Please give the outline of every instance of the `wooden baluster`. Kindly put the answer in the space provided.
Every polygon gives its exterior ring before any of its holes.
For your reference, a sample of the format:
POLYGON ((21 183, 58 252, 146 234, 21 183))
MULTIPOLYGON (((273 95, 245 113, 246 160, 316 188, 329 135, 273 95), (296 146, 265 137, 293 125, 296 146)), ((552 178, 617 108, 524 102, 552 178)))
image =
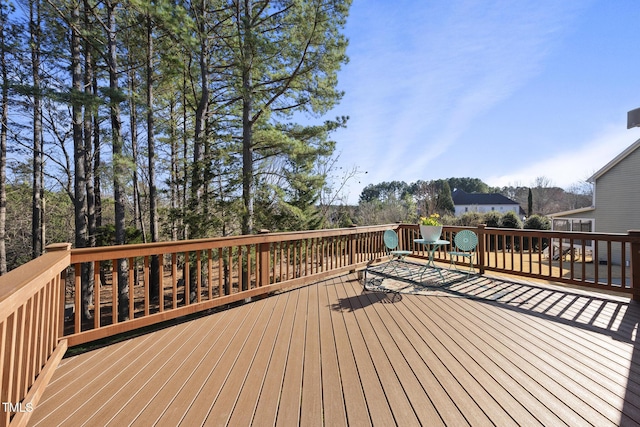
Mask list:
POLYGON ((173 309, 177 309, 177 255, 176 253, 172 253, 172 300, 173 298, 172 305, 173 309))
POLYGON ((158 272, 158 310, 163 313, 164 309, 164 255, 159 253, 158 258, 158 267, 159 265, 158 272))
POLYGON ((207 256, 207 273, 208 295, 208 300, 212 300, 213 298, 213 258, 212 249, 208 249, 207 256))
POLYGON ((145 256, 144 259, 144 315, 147 316, 150 314, 150 271, 149 267, 150 261, 149 256, 145 256))

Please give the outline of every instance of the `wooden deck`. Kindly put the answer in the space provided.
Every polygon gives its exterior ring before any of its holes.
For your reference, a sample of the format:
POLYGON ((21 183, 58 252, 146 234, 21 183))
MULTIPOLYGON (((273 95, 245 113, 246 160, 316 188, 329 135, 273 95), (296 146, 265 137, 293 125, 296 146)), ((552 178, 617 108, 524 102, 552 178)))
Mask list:
POLYGON ((478 276, 440 286, 419 288, 406 281, 408 294, 366 290, 353 274, 291 291, 206 316, 63 360, 32 417, 30 425, 188 425, 403 425, 547 425, 635 425, 640 423, 640 353, 636 345, 640 306, 622 298, 564 288, 478 276))

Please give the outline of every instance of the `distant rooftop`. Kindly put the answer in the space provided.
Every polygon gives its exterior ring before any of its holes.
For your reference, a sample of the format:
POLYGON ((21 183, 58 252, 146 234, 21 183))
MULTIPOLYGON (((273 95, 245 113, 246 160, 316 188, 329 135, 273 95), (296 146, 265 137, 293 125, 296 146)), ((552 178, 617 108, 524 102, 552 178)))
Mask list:
POLYGON ((459 189, 455 189, 452 193, 452 198, 455 205, 518 205, 518 203, 498 193, 468 193, 459 189))

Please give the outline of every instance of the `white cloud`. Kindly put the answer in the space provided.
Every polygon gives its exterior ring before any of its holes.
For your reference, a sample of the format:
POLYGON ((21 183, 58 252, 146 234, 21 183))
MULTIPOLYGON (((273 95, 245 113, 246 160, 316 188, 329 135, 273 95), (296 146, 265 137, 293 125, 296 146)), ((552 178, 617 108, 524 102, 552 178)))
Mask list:
POLYGON ((537 177, 546 177, 556 186, 567 188, 571 185, 587 179, 623 151, 640 137, 640 129, 629 130, 616 128, 609 126, 599 135, 579 149, 573 148, 564 150, 535 163, 527 165, 520 169, 501 175, 488 176, 484 181, 491 186, 504 187, 502 186, 517 185, 528 186, 532 185, 537 177))

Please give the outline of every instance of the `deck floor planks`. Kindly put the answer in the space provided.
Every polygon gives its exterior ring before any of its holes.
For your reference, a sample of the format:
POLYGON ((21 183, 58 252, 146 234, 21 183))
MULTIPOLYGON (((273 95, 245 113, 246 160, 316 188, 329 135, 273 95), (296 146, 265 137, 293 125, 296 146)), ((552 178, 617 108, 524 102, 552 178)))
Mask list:
MULTIPOLYGON (((398 313, 394 304, 380 304, 385 308, 378 311, 381 318, 390 334, 409 365, 413 367, 422 388, 426 391, 428 399, 423 405, 432 407, 437 414, 436 418, 423 420, 426 424, 433 425, 443 422, 447 425, 461 426, 467 424, 472 420, 479 425, 493 425, 478 406, 425 343, 415 329, 401 327, 402 315, 398 313), (451 396, 455 396, 456 400, 454 403, 451 396)), ((370 301, 374 302, 374 294, 367 294, 370 301)))
MULTIPOLYGON (((492 423, 503 426, 517 424, 504 407, 492 395, 482 381, 483 377, 473 375, 474 368, 467 364, 467 360, 458 357, 458 351, 451 340, 439 341, 437 334, 438 324, 427 319, 423 319, 416 310, 411 310, 406 306, 415 298, 420 298, 420 296, 406 296, 407 303, 398 306, 398 310, 405 319, 405 323, 415 330, 416 339, 415 343, 421 347, 421 353, 432 358, 434 360, 424 359, 427 366, 437 365, 442 362, 445 372, 438 372, 436 376, 442 383, 450 375, 482 410, 492 423)), ((457 394, 450 394, 455 402, 457 394)), ((468 419, 472 424, 475 420, 468 419)))
POLYGON ((102 387, 99 391, 93 390, 93 396, 84 396, 88 403, 74 413, 68 422, 75 425, 80 423, 88 425, 100 424, 100 420, 107 419, 126 407, 130 400, 130 395, 135 394, 137 389, 144 384, 147 379, 153 377, 163 370, 167 369, 164 365, 173 360, 178 360, 182 356, 177 350, 181 348, 188 351, 188 347, 179 345, 183 339, 183 334, 187 335, 186 341, 202 329, 196 325, 192 326, 165 336, 160 340, 154 340, 147 346, 125 367, 113 373, 113 377, 106 386, 102 387))
POLYGON ((255 319, 244 319, 248 323, 253 323, 244 341, 242 339, 236 340, 240 343, 236 348, 230 347, 221 360, 212 371, 206 382, 198 392, 185 416, 179 422, 185 425, 202 425, 209 417, 214 406, 220 405, 213 415, 210 422, 217 426, 226 422, 248 372, 250 366, 255 359, 256 353, 273 316, 276 312, 275 308, 280 296, 269 299, 264 303, 260 313, 255 319), (226 392, 222 398, 222 391, 226 392))
POLYGON ((559 287, 510 282, 482 275, 446 286, 449 296, 397 295, 365 291, 352 274, 290 291, 63 360, 30 421, 30 425, 83 424, 142 425, 159 424, 263 425, 313 423, 328 425, 413 424, 477 425, 542 424, 637 424, 640 420, 640 353, 635 348, 635 337, 640 319, 640 307, 625 299, 559 287))
MULTIPOLYGON (((530 329, 531 334, 535 339, 537 353, 542 360, 549 364, 560 362, 565 364, 568 377, 573 378, 584 388, 599 396, 606 393, 611 396, 606 402, 613 405, 616 397, 621 400, 626 398, 632 404, 626 409, 630 411, 639 404, 638 394, 640 390, 640 386, 636 381, 629 377, 629 370, 638 362, 629 364, 632 350, 630 343, 625 343, 622 336, 615 338, 618 334, 614 332, 610 336, 604 331, 599 331, 587 325, 582 332, 590 335, 594 338, 586 344, 567 339, 563 335, 562 344, 558 346, 558 340, 554 341, 550 337, 557 331, 547 328, 546 330, 530 329), (595 348, 617 353, 626 353, 627 356, 622 358, 615 357, 616 361, 601 352, 597 353, 592 350, 595 348)), ((502 314, 500 310, 494 310, 493 315, 498 317, 502 314)), ((557 326, 558 331, 568 327, 557 326)), ((622 404, 617 405, 616 411, 621 408, 622 404)))
MULTIPOLYGON (((278 413, 278 407, 280 403, 281 390, 286 368, 287 356, 289 352, 290 343, 296 318, 297 308, 300 302, 300 292, 292 292, 286 301, 287 307, 285 311, 284 316, 279 328, 271 357, 266 370, 252 419, 256 424, 275 425, 278 413)), ((231 425, 239 425, 235 423, 241 415, 237 415, 243 410, 239 409, 233 413, 230 421, 231 425)))
POLYGON ((323 419, 325 424, 330 426, 347 425, 347 420, 341 378, 337 352, 337 344, 331 313, 331 304, 327 290, 328 286, 334 285, 327 283, 323 285, 318 285, 318 299, 320 338, 321 368, 322 388, 323 419))
MULTIPOLYGON (((382 350, 386 355, 389 361, 389 367, 376 363, 377 369, 392 369, 397 377, 403 394, 405 394, 419 423, 425 425, 435 426, 443 423, 441 418, 430 399, 428 393, 422 385, 415 370, 422 370, 426 368, 414 358, 416 365, 411 365, 399 347, 404 343, 405 349, 408 343, 401 333, 394 337, 392 331, 398 331, 394 326, 395 322, 392 317, 384 316, 385 308, 392 304, 376 304, 379 300, 371 294, 363 293, 358 297, 355 310, 360 310, 368 316, 366 320, 370 325, 376 336, 379 343, 379 348, 370 347, 372 353, 382 350)), ((352 281, 344 285, 351 285, 355 295, 361 288, 361 283, 352 281)), ((396 420, 403 425, 415 419, 412 415, 403 420, 396 420)), ((456 420, 458 425, 465 423, 464 418, 460 417, 456 420)), ((399 391, 385 387, 389 395, 399 391)))
MULTIPOLYGON (((109 371, 102 362, 95 365, 86 371, 81 372, 77 377, 72 380, 70 386, 65 388, 66 394, 56 396, 62 399, 46 399, 37 407, 41 408, 42 419, 34 418, 32 422, 36 426, 40 421, 45 425, 60 425, 79 411, 84 410, 91 411, 93 406, 88 403, 102 388, 113 385, 114 374, 126 369, 129 365, 134 364, 140 360, 140 350, 144 348, 144 344, 151 341, 150 336, 131 344, 122 346, 126 351, 116 352, 108 358, 109 371), (63 406, 68 407, 67 411, 53 411, 52 409, 63 406)), ((172 334, 167 331, 157 336, 158 341, 171 340, 172 334)))
POLYGON ((247 312, 223 351, 217 352, 210 352, 211 357, 204 358, 198 366, 189 380, 170 404, 171 411, 167 411, 157 420, 160 425, 177 425, 184 421, 186 425, 199 425, 199 420, 204 420, 210 407, 208 402, 216 398, 223 383, 248 341, 255 340, 255 336, 261 334, 252 334, 256 329, 256 325, 263 328, 271 312, 267 307, 273 307, 275 299, 265 300, 265 304, 253 304, 252 309, 247 312), (194 424, 190 424, 188 420, 197 420, 194 424))
POLYGON ((405 426, 420 425, 418 418, 401 382, 395 365, 401 365, 401 360, 395 360, 392 364, 379 338, 388 334, 380 325, 374 325, 366 314, 360 294, 355 292, 349 282, 344 282, 343 286, 349 295, 349 302, 355 318, 358 325, 368 352, 373 362, 378 377, 385 393, 386 397, 395 419, 396 424, 405 426))
POLYGON ((278 333, 287 305, 288 293, 273 298, 284 299, 275 305, 274 311, 271 317, 248 370, 243 371, 241 365, 234 372, 235 377, 244 375, 244 378, 228 382, 223 389, 216 403, 207 416, 206 422, 218 425, 249 425, 253 417, 269 362, 273 353, 278 333), (235 410, 238 406, 242 410, 235 410))
POLYGON ((197 360, 207 349, 206 341, 215 339, 216 334, 208 331, 213 330, 222 330, 233 320, 234 316, 218 316, 214 315, 206 322, 200 322, 195 332, 187 342, 181 334, 183 340, 178 349, 165 365, 158 366, 157 371, 145 383, 137 383, 135 389, 126 395, 128 400, 121 409, 103 424, 119 426, 135 420, 158 395, 166 387, 171 387, 176 381, 180 381, 181 375, 189 360, 197 360))
POLYGON ((327 294, 328 301, 333 302, 330 306, 330 314, 336 347, 336 353, 341 381, 341 386, 344 399, 344 405, 345 411, 349 425, 364 426, 371 425, 372 423, 360 377, 357 368, 355 358, 346 327, 343 310, 337 298, 337 288, 340 278, 328 281, 324 287, 327 294))
MULTIPOLYGON (((556 403, 552 387, 542 381, 534 365, 526 366, 526 360, 521 354, 508 352, 501 346, 500 338, 492 338, 483 330, 477 327, 471 319, 467 319, 460 315, 454 316, 455 310, 445 310, 436 304, 430 304, 429 308, 433 316, 451 316, 456 322, 455 328, 449 326, 446 321, 442 323, 450 335, 478 365, 492 376, 497 379, 503 389, 512 395, 518 405, 531 414, 543 425, 558 425, 563 422, 569 425, 580 425, 584 421, 579 416, 571 416, 571 406, 562 405, 555 408, 549 408, 549 402, 556 403)), ((468 305, 470 310, 479 303, 475 302, 468 305)), ((510 414, 515 414, 514 405, 509 410, 510 414)), ((497 389, 490 392, 499 396, 497 389)), ((445 304, 438 300, 437 303, 445 304)))
MULTIPOLYGON (((502 310, 489 310, 477 313, 495 319, 499 326, 505 328, 510 325, 515 327, 511 329, 501 329, 506 338, 499 341, 508 345, 512 342, 521 342, 526 349, 536 355, 546 364, 561 363, 570 371, 570 375, 577 379, 588 378, 592 381, 587 385, 597 388, 601 386, 606 387, 607 391, 622 397, 629 386, 627 378, 628 368, 620 365, 607 367, 600 362, 587 346, 571 346, 570 342, 564 341, 559 346, 559 339, 552 336, 553 332, 541 322, 526 324, 519 319, 502 315, 502 310), (527 331, 526 338, 522 331, 527 331)), ((600 345, 609 345, 613 343, 603 343, 600 345)), ((633 388, 637 388, 636 384, 632 383, 633 388)))
MULTIPOLYGON (((238 310, 233 310, 228 323, 218 330, 214 330, 211 334, 206 335, 207 339, 197 346, 195 352, 184 360, 180 367, 167 383, 159 390, 155 390, 153 395, 142 411, 135 415, 133 425, 147 425, 155 423, 167 412, 171 412, 174 416, 182 418, 186 412, 187 404, 180 400, 176 405, 176 399, 182 390, 202 382, 203 378, 198 376, 199 373, 208 372, 214 368, 213 359, 219 354, 223 352, 242 325, 246 316, 259 309, 255 306, 243 306, 238 310)), ((214 314, 225 316, 224 312, 214 314)))
POLYGON ((211 347, 210 342, 214 342, 233 319, 240 315, 237 311, 228 316, 216 315, 212 316, 211 322, 200 322, 197 332, 204 328, 213 329, 213 332, 206 331, 200 335, 199 339, 194 339, 187 340, 183 335, 181 348, 188 351, 177 353, 167 365, 162 367, 144 384, 134 393, 129 394, 129 402, 124 408, 103 424, 119 426, 135 421, 150 405, 158 405, 159 396, 165 390, 171 390, 171 386, 186 373, 192 360, 199 360, 211 347))
POLYGON ((444 361, 447 368, 462 387, 475 400, 494 424, 503 426, 521 423, 532 425, 538 424, 535 418, 520 406, 517 401, 492 374, 486 371, 457 343, 442 328, 443 324, 455 322, 455 319, 446 318, 442 319, 433 319, 425 315, 425 312, 414 303, 417 298, 407 298, 407 303, 400 307, 403 312, 408 323, 415 327, 418 333, 424 341, 432 350, 438 359, 444 361))
POLYGON ((305 287, 300 290, 298 303, 296 306, 296 315, 292 331, 288 345, 289 349, 286 360, 279 405, 276 420, 276 425, 298 425, 300 420, 300 408, 304 362, 304 351, 305 333, 307 320, 306 316, 308 303, 309 287, 305 287))
MULTIPOLYGON (((615 334, 620 337, 618 345, 615 341, 604 341, 599 334, 595 334, 585 331, 587 325, 572 324, 562 319, 558 319, 553 325, 554 332, 562 336, 565 341, 569 344, 575 343, 578 349, 583 348, 587 348, 596 353, 605 361, 613 361, 612 369, 617 364, 626 364, 629 359, 630 350, 628 345, 619 345, 627 341, 628 343, 631 337, 626 337, 622 334, 615 334)), ((632 369, 638 370, 637 366, 632 365, 632 369)), ((608 335, 611 333, 605 330, 604 332, 608 335)), ((547 312, 542 314, 548 316, 547 312)))
POLYGON ((318 295, 320 286, 310 286, 309 288, 307 308, 304 350, 304 358, 300 410, 300 425, 307 426, 321 426, 323 422, 322 395, 322 379, 320 341, 320 332, 319 299, 318 295))
POLYGON ((353 295, 349 295, 346 291, 342 283, 337 283, 335 289, 339 304, 343 309, 342 313, 345 324, 349 342, 351 346, 357 370, 364 394, 370 418, 373 422, 383 426, 396 424, 393 412, 387 399, 387 396, 378 375, 376 368, 367 348, 366 343, 349 302, 353 295))

